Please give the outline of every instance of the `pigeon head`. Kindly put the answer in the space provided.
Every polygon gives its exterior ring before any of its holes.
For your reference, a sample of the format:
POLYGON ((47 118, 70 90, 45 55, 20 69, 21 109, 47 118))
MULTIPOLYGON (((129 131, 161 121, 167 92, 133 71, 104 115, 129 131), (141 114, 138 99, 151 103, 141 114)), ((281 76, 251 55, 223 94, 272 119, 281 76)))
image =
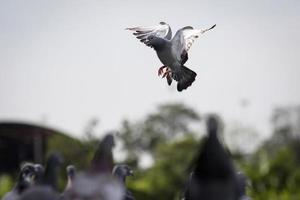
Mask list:
POLYGON ((22 165, 20 171, 17 183, 15 189, 16 187, 17 192, 20 193, 22 192, 33 184, 34 177, 35 175, 35 171, 34 164, 30 163, 26 163, 22 165))
POLYGON ((112 172, 114 176, 120 179, 124 182, 125 182, 127 176, 133 176, 133 170, 127 165, 123 164, 121 165, 117 165, 113 168, 113 172, 112 172))
POLYGON ((69 176, 72 180, 74 178, 76 173, 76 169, 74 165, 70 165, 66 167, 68 168, 66 169, 67 171, 68 178, 69 176))
POLYGON ((158 50, 161 46, 162 48, 162 38, 160 38, 154 35, 150 35, 147 37, 147 41, 145 42, 147 46, 149 46, 155 49, 156 50, 158 50))
POLYGON ((36 184, 42 183, 41 182, 45 172, 45 168, 40 164, 36 164, 34 165, 35 175, 35 179, 34 179, 36 184))
POLYGON ((215 136, 219 133, 218 132, 222 131, 223 125, 222 127, 222 122, 219 116, 215 114, 210 114, 208 117, 206 122, 207 126, 207 131, 211 136, 215 136))
POLYGON ((33 181, 33 179, 35 175, 35 169, 34 164, 29 163, 25 163, 21 168, 20 174, 20 178, 24 183, 31 184, 33 181))

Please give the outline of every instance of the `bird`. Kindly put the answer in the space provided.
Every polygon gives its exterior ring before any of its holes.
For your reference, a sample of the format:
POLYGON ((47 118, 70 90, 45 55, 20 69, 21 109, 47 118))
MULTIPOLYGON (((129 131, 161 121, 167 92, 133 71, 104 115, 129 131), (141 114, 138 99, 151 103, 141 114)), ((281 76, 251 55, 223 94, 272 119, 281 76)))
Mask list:
POLYGON ((27 190, 22 194, 18 200, 60 200, 60 198, 61 198, 59 193, 55 191, 50 187, 40 186, 40 185, 31 188, 27 190))
POLYGON ((120 182, 115 178, 109 174, 96 174, 85 172, 79 172, 76 176, 73 182, 72 186, 65 194, 63 200, 78 200, 82 199, 87 200, 93 200, 97 199, 106 200, 122 200, 124 192, 124 188, 120 182))
POLYGON ((80 172, 77 174, 72 182, 72 186, 64 194, 64 199, 71 200, 83 199, 90 200, 98 199, 105 200, 122 200, 124 192, 124 187, 122 183, 118 179, 112 175, 113 165, 113 157, 112 150, 115 144, 113 134, 107 134, 100 142, 98 147, 91 161, 90 167, 85 171, 80 172))
POLYGON ((248 179, 246 175, 241 171, 237 171, 236 173, 236 177, 238 185, 238 192, 239 200, 251 200, 251 198, 247 196, 246 191, 248 183, 248 179))
POLYGON ((113 157, 112 150, 115 145, 115 143, 114 138, 112 134, 107 134, 102 140, 99 144, 99 145, 91 161, 90 171, 93 173, 106 173, 110 174, 113 168, 113 157))
POLYGON ((39 172, 38 175, 38 180, 35 185, 26 190, 20 197, 19 200, 59 200, 61 197, 57 190, 57 182, 59 169, 63 162, 63 160, 62 156, 58 153, 51 153, 47 160, 46 166, 44 171, 42 165, 35 165, 35 169, 39 172))
POLYGON ((39 164, 35 164, 34 166, 35 170, 35 178, 34 185, 37 185, 42 184, 44 177, 45 169, 43 165, 39 164))
POLYGON ((184 200, 194 200, 198 199, 205 200, 239 200, 238 183, 236 176, 236 171, 231 158, 228 152, 219 140, 218 136, 219 128, 219 120, 216 115, 212 115, 208 117, 207 123, 207 127, 208 137, 204 139, 204 141, 196 157, 193 170, 190 175, 184 194, 184 200))
POLYGON ((73 183, 76 173, 76 169, 74 165, 68 165, 66 169, 68 178, 67 184, 65 188, 65 192, 66 191, 68 190, 72 187, 73 183))
POLYGON ((58 176, 59 171, 61 166, 63 163, 63 157, 58 153, 52 153, 48 158, 45 169, 44 175, 42 181, 42 185, 45 185, 50 187, 55 190, 58 190, 57 186, 58 176))
POLYGON ((169 86, 171 85, 173 78, 177 83, 177 90, 180 92, 185 89, 192 85, 197 75, 195 72, 185 66, 184 65, 188 59, 188 52, 190 48, 194 42, 199 36, 212 29, 216 26, 216 24, 211 27, 207 29, 199 30, 201 29, 195 29, 191 26, 186 26, 178 30, 172 39, 172 32, 169 24, 165 22, 161 22, 157 25, 153 26, 139 26, 130 28, 126 28, 126 30, 133 31, 133 34, 143 43, 155 50, 160 61, 162 62, 163 66, 159 68, 158 73, 159 76, 163 74, 163 78, 166 77, 169 86), (163 71, 166 67, 166 71, 163 73, 163 71))
POLYGON ((13 189, 4 196, 2 200, 14 200, 16 199, 26 190, 33 184, 35 173, 35 168, 33 163, 26 163, 22 165, 18 176, 18 179, 13 189))
POLYGON ((119 164, 121 165, 115 165, 113 169, 112 173, 124 186, 125 192, 123 200, 135 200, 135 199, 131 192, 127 189, 125 185, 126 183, 126 178, 129 176, 133 176, 133 171, 129 166, 124 164, 119 164))

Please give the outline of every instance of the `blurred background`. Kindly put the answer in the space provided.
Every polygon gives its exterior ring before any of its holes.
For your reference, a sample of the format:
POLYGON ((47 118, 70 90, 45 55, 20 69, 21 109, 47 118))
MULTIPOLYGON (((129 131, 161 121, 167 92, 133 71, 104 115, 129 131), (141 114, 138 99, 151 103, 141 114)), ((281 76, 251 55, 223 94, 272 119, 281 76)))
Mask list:
POLYGON ((2 0, 0 4, 0 191, 0 197, 12 187, 20 164, 24 161, 44 162, 46 156, 53 151, 60 151, 64 156, 66 165, 72 163, 82 170, 88 165, 100 138, 106 133, 113 132, 118 140, 114 155, 116 163, 127 163, 135 169, 136 176, 129 179, 129 186, 138 199, 176 199, 180 194, 188 167, 205 133, 203 118, 209 113, 216 113, 222 117, 225 127, 221 138, 231 152, 237 167, 249 177, 248 195, 254 199, 300 199, 300 173, 300 95, 299 91, 300 79, 299 57, 300 47, 300 2, 295 0, 283 1, 258 0, 241 2, 236 0, 222 1, 147 1, 63 1, 8 1, 2 0), (157 70, 161 65, 153 50, 136 40, 125 28, 138 25, 154 25, 163 20, 170 24, 174 33, 181 27, 190 25, 196 28, 206 28, 217 23, 216 28, 197 40, 189 52, 189 60, 186 65, 198 73, 196 81, 189 89, 178 94, 175 83, 170 88, 164 79, 157 77, 157 70))

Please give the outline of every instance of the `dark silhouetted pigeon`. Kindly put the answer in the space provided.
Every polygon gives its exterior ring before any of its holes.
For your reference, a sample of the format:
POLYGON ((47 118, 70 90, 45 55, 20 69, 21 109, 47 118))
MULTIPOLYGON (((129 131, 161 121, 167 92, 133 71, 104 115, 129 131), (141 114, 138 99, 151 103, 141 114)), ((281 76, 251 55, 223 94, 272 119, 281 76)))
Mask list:
POLYGON ((201 147, 197 157, 194 164, 194 169, 190 176, 184 196, 184 200, 239 200, 238 183, 236 177, 236 172, 231 158, 227 150, 223 146, 219 140, 217 135, 218 131, 218 118, 215 116, 211 116, 208 118, 207 125, 208 137, 204 139, 204 143, 201 147))
POLYGON ((52 187, 40 186, 34 186, 36 187, 32 187, 24 192, 20 197, 18 200, 58 200, 61 198, 59 193, 58 193, 51 188, 52 187))
POLYGON ((3 198, 2 200, 15 200, 26 190, 33 184, 35 173, 35 169, 34 164, 30 163, 24 163, 26 164, 22 165, 19 173, 17 181, 12 191, 8 192, 3 198))
POLYGON ((77 173, 72 183, 72 187, 64 193, 64 199, 71 200, 82 200, 80 199, 89 200, 122 200, 124 192, 124 186, 117 178, 113 177, 111 173, 113 168, 113 156, 112 151, 114 144, 114 140, 113 135, 109 134, 103 138, 98 147, 91 162, 91 165, 89 170, 85 172, 77 173))
POLYGON ((171 85, 173 79, 177 81, 177 90, 181 91, 188 88, 194 81, 196 77, 196 73, 185 66, 184 65, 188 59, 188 51, 196 38, 207 31, 215 27, 215 25, 208 29, 200 30, 194 29, 190 25, 178 30, 173 38, 170 26, 164 22, 160 22, 158 26, 142 26, 130 28, 127 28, 127 30, 134 31, 134 35, 142 42, 148 46, 153 48, 156 52, 158 57, 164 66, 160 67, 158 73, 160 76, 163 72, 164 68, 167 68, 162 77, 166 77, 169 85, 171 85))
POLYGON ((115 144, 113 135, 111 134, 109 134, 105 136, 99 144, 98 148, 97 149, 91 162, 91 172, 98 173, 106 173, 110 174, 113 168, 113 157, 112 150, 115 144))
POLYGON ((238 192, 239 200, 251 200, 251 198, 247 196, 246 191, 248 183, 248 179, 245 174, 244 174, 240 171, 236 173, 236 175, 238 186, 238 192))
POLYGON ((47 161, 44 176, 42 183, 44 185, 50 186, 51 187, 55 190, 59 189, 57 188, 57 184, 58 178, 60 168, 63 163, 63 159, 61 155, 57 153, 54 153, 50 155, 47 161))
POLYGON ((135 200, 135 199, 132 194, 126 187, 126 178, 129 176, 133 176, 133 170, 127 165, 123 164, 121 165, 117 165, 113 168, 113 172, 112 172, 115 177, 120 180, 120 182, 124 185, 125 193, 123 199, 124 200, 135 200))

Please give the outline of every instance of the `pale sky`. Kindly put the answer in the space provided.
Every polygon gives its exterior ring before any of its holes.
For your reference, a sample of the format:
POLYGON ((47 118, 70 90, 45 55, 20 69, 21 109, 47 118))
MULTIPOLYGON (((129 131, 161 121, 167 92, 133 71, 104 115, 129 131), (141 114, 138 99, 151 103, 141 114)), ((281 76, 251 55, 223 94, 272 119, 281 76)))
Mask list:
POLYGON ((127 118, 137 120, 148 112, 153 111, 158 104, 169 102, 184 102, 201 113, 218 112, 229 122, 241 119, 265 135, 270 132, 269 128, 271 111, 275 106, 300 104, 300 0, 269 0, 241 1, 237 0, 221 1, 213 0, 199 1, 172 1, 168 0, 162 1, 130 1, 100 0, 96 1, 60 0, 35 0, 19 1, 1 0, 0 5, 0 120, 13 120, 37 123, 44 121, 49 126, 79 136, 90 118, 95 117, 100 118, 100 126, 103 131, 118 128, 122 119, 127 118), (169 87, 166 82, 157 76, 157 70, 161 65, 154 51, 141 43, 124 29, 129 26, 142 25, 154 25, 163 20, 170 24, 174 33, 181 27, 189 25, 198 28, 206 28, 217 23, 216 27, 194 43, 189 53, 189 59, 186 65, 199 74, 191 88, 180 93, 176 91, 176 83, 169 87), (246 109, 242 110, 239 103, 242 99, 247 99, 250 103, 246 109))

